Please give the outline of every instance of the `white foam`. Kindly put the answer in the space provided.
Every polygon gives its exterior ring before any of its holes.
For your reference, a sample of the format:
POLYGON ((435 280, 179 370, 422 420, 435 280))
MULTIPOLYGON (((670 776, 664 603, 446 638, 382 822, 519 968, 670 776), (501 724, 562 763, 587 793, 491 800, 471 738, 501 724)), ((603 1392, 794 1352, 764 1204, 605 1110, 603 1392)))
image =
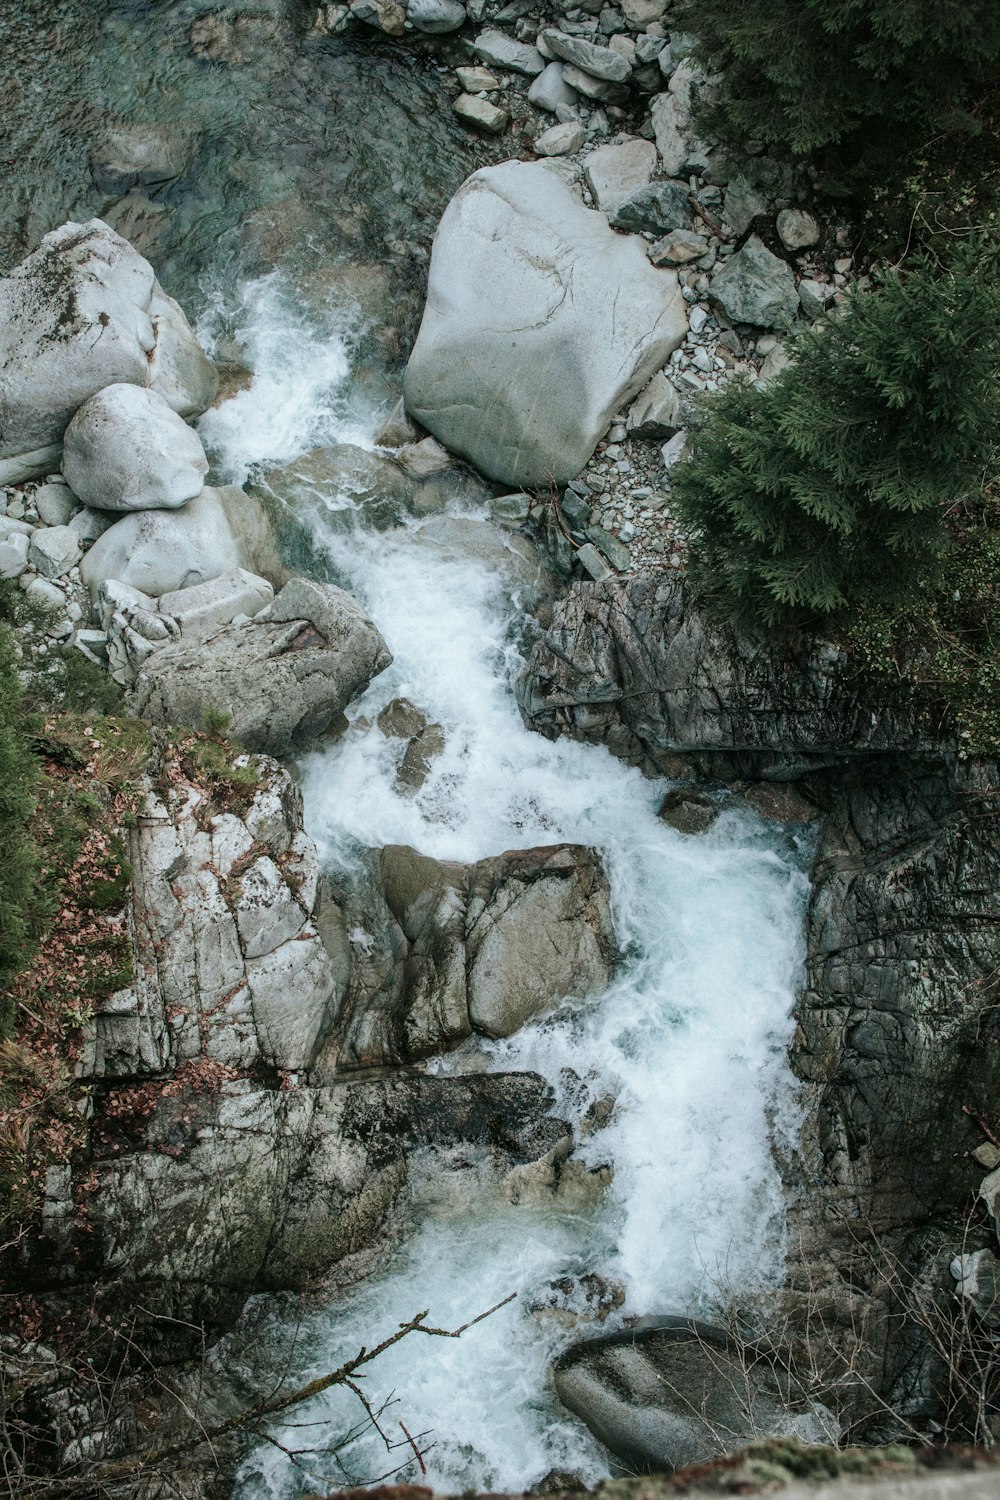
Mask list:
MULTIPOLYGON (((427 1481, 442 1490, 526 1488, 557 1467, 593 1480, 606 1470, 602 1449, 554 1400, 548 1374, 552 1357, 573 1336, 564 1325, 528 1312, 554 1278, 598 1271, 624 1288, 623 1316, 705 1306, 719 1287, 776 1280, 782 1263, 781 1194, 769 1133, 793 1133, 797 1106, 786 1058, 807 882, 792 847, 751 817, 726 814, 702 838, 684 838, 655 816, 664 789, 595 747, 545 739, 524 729, 511 692, 519 664, 508 590, 481 562, 448 560, 397 533, 327 538, 337 573, 370 610, 395 656, 394 664, 350 712, 373 721, 305 764, 306 822, 328 864, 350 870, 360 847, 401 841, 440 858, 471 860, 512 848, 566 840, 597 847, 611 876, 617 929, 625 955, 618 976, 601 1001, 572 1004, 506 1042, 482 1045, 491 1068, 532 1068, 552 1081, 564 1114, 577 1118, 591 1099, 617 1098, 612 1120, 580 1148, 590 1164, 613 1163, 614 1181, 601 1207, 589 1212, 512 1208, 487 1200, 433 1211, 387 1273, 325 1309, 313 1309, 299 1335, 295 1367, 304 1377, 328 1369, 424 1307, 439 1324, 461 1323, 516 1289, 519 1301, 457 1341, 411 1338, 371 1371, 366 1387, 372 1401, 394 1389, 408 1430, 434 1429, 427 1481), (446 730, 446 746, 417 796, 400 795, 393 781, 403 745, 382 736, 373 717, 396 695, 408 696, 446 730)), ((227 451, 287 457, 333 419, 327 393, 311 416, 296 407, 312 391, 329 392, 337 361, 325 345, 295 336, 258 336, 258 381, 277 390, 286 378, 300 395, 289 403, 287 423, 265 437, 252 429, 260 405, 248 401, 216 443, 227 451)), ((245 1463, 236 1488, 240 1500, 291 1496, 316 1487, 273 1447, 263 1446, 245 1463)), ((307 1415, 329 1423, 308 1433, 311 1446, 349 1426, 357 1412, 328 1394, 307 1415)), ((264 1326, 276 1369, 293 1335, 287 1312, 275 1302, 264 1326)), ((355 1472, 370 1478, 392 1465, 370 1440, 354 1452, 355 1472)), ((431 1065, 445 1073, 463 1062, 447 1059, 431 1065)))
POLYGON ((285 464, 312 447, 339 442, 371 443, 369 425, 350 410, 349 373, 352 329, 350 312, 334 302, 321 323, 303 308, 288 277, 278 270, 240 286, 233 301, 221 294, 213 296, 196 332, 208 353, 217 357, 222 336, 238 347, 240 360, 254 373, 252 385, 203 415, 198 424, 199 433, 213 461, 213 478, 221 482, 242 484, 255 466, 285 464))

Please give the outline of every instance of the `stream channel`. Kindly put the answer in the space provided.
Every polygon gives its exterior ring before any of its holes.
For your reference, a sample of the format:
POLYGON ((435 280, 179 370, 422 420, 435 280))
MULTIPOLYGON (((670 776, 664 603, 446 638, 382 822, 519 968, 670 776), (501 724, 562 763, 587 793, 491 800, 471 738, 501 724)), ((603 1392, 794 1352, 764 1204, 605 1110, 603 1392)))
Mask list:
MULTIPOLYGON (((347 880, 367 847, 403 842, 439 859, 471 861, 509 849, 567 841, 595 846, 609 870, 622 962, 600 1001, 572 1002, 503 1043, 476 1039, 429 1069, 533 1069, 554 1086, 559 1114, 578 1125, 596 1105, 616 1100, 609 1124, 581 1138, 581 1160, 614 1169, 600 1201, 499 1203, 487 1193, 425 1190, 416 1229, 369 1279, 331 1298, 260 1297, 214 1357, 259 1390, 284 1369, 303 1380, 329 1369, 425 1307, 433 1323, 454 1328, 516 1291, 516 1300, 457 1340, 411 1338, 384 1355, 367 1380, 370 1401, 396 1396, 387 1420, 426 1437, 428 1482, 442 1491, 524 1489, 554 1470, 590 1482, 609 1472, 609 1457, 551 1393, 550 1361, 570 1340, 654 1314, 709 1308, 724 1291, 772 1283, 781 1276, 784 1218, 772 1144, 794 1139, 798 1107, 785 1055, 800 964, 808 850, 799 836, 745 813, 725 812, 704 837, 684 838, 655 816, 665 789, 598 748, 546 740, 524 729, 512 694, 526 640, 521 602, 483 561, 415 544, 411 527, 385 534, 343 525, 346 498, 324 494, 311 545, 314 566, 365 604, 394 654, 394 664, 351 709, 352 729, 302 766, 307 825, 328 868, 347 880), (415 796, 395 787, 400 742, 386 739, 373 720, 394 696, 407 696, 446 732, 446 747, 415 796), (619 1305, 599 1324, 596 1306, 611 1288, 619 1305)), ((432 62, 378 40, 366 45, 306 39, 308 6, 272 2, 253 7, 266 24, 236 63, 212 66, 190 55, 190 27, 206 3, 52 3, 19 5, 0 66, 7 167, 0 208, 0 262, 9 267, 59 222, 103 213, 134 238, 217 357, 249 366, 254 382, 201 422, 219 483, 339 440, 368 445, 397 391, 399 363, 415 331, 432 230, 451 193, 495 149, 472 140, 453 119, 432 62), (185 177, 123 210, 97 192, 88 169, 89 142, 110 120, 169 120, 190 133, 194 156, 185 177)), ((344 1475, 319 1453, 298 1468, 268 1443, 248 1456, 236 1477, 235 1500, 288 1500, 344 1475)), ((285 1443, 320 1450, 358 1421, 354 1397, 328 1392, 274 1434, 285 1443)), ((401 1463, 370 1432, 349 1449, 350 1472, 367 1479, 401 1463)))

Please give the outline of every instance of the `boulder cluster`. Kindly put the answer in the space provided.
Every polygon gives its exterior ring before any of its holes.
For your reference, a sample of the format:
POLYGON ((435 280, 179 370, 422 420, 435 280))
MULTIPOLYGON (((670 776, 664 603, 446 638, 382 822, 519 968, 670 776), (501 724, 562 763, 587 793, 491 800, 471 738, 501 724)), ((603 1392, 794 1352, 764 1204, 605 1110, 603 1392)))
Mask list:
POLYGON ((359 0, 319 6, 313 34, 338 36, 368 27, 432 51, 457 117, 495 149, 521 159, 475 173, 452 200, 435 237, 426 312, 404 382, 409 409, 436 437, 497 481, 529 490, 575 488, 558 535, 576 576, 682 568, 686 546, 670 512, 671 471, 686 449, 686 431, 698 399, 738 373, 766 382, 784 367, 795 335, 841 303, 856 270, 850 225, 814 216, 810 176, 764 154, 742 153, 739 161, 697 136, 697 101, 715 86, 693 59, 693 39, 671 28, 667 0, 586 0, 581 6, 472 3, 401 4, 359 0))

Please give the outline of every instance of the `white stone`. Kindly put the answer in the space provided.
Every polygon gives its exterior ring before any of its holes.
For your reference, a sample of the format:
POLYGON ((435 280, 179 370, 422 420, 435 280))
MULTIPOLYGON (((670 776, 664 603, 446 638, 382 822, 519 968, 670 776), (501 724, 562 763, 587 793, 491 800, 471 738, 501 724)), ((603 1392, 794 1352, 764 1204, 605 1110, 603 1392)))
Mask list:
POLYGON ((540 52, 535 48, 513 40, 501 31, 488 29, 478 36, 473 45, 474 53, 486 62, 507 70, 519 72, 533 78, 542 72, 545 64, 540 52))
MULTIPOLYGON (((38 249, 0 282, 0 459, 50 450, 59 442, 72 415, 86 400, 109 384, 126 382, 145 387, 155 382, 158 367, 181 367, 196 340, 179 308, 167 319, 156 314, 154 273, 148 262, 102 221, 95 219, 85 224, 68 223, 44 237, 38 249)), ((52 458, 34 473, 50 472, 52 458)))
POLYGON ((7 532, 0 539, 0 578, 9 579, 17 578, 26 571, 28 563, 29 537, 23 533, 7 532))
POLYGON ((114 512, 179 507, 201 492, 209 465, 199 435, 186 424, 157 392, 122 382, 106 387, 81 406, 69 424, 64 437, 63 471, 72 489, 85 504, 114 512))
POLYGON ((637 138, 623 142, 599 147, 588 156, 584 165, 584 176, 598 208, 607 213, 613 213, 619 202, 635 190, 649 185, 657 164, 657 150, 653 143, 637 138))
POLYGON ((534 149, 539 155, 548 157, 573 154, 584 145, 587 138, 587 131, 581 124, 561 123, 552 126, 541 133, 534 143, 534 149))
POLYGON ((35 491, 33 499, 40 521, 49 526, 62 526, 68 524, 79 507, 79 501, 67 485, 60 483, 48 483, 41 486, 35 491))
POLYGON ((33 533, 28 556, 30 565, 46 578, 57 578, 67 573, 81 558, 81 548, 77 537, 68 525, 37 528, 33 533))
POLYGON ((127 515, 110 527, 84 555, 80 574, 94 596, 107 579, 119 580, 154 596, 193 586, 247 564, 243 546, 232 525, 218 490, 208 487, 181 509, 137 511, 127 515))
POLYGON ((66 596, 56 584, 47 578, 39 577, 32 580, 25 591, 27 597, 40 604, 50 611, 61 611, 65 609, 66 601, 66 596))
POLYGON ((554 114, 559 106, 573 107, 577 99, 576 92, 565 83, 563 65, 558 60, 549 63, 534 80, 528 90, 529 102, 541 109, 554 114))
POLYGON ((450 33, 460 28, 466 20, 466 12, 459 0, 406 0, 406 17, 416 30, 430 35, 450 33))
POLYGON ((162 614, 170 616, 177 621, 181 635, 187 638, 205 638, 217 628, 233 621, 240 615, 253 617, 274 600, 274 590, 268 581, 238 567, 209 581, 177 591, 165 593, 159 598, 159 608, 162 614))
POLYGON ((451 451, 466 457, 487 475, 517 489, 567 481, 579 475, 613 416, 666 360, 688 330, 685 308, 675 273, 652 268, 637 237, 618 235, 544 164, 511 162, 477 172, 465 183, 447 209, 435 237, 424 319, 403 380, 407 409, 451 451))
POLYGON ((475 66, 460 66, 455 70, 458 81, 463 92, 470 94, 486 93, 499 89, 499 81, 487 68, 475 66))
POLYGON ((460 94, 453 103, 453 110, 461 119, 486 131, 491 134, 501 134, 506 128, 510 118, 507 112, 480 95, 460 94))

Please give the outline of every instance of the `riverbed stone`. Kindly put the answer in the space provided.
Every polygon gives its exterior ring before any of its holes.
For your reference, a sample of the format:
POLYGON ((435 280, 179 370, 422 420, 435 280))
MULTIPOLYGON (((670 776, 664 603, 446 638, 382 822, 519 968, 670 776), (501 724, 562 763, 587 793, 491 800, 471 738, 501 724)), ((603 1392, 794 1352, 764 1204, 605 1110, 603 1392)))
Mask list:
POLYGON ((409 412, 451 450, 469 459, 483 474, 517 488, 565 482, 580 473, 614 414, 666 360, 687 332, 686 312, 675 274, 650 268, 639 240, 615 235, 603 216, 585 208, 571 189, 541 163, 512 163, 482 170, 468 180, 447 208, 435 239, 424 319, 403 379, 409 412))
POLYGON ((551 157, 573 154, 583 146, 587 138, 586 128, 581 124, 567 122, 553 125, 542 132, 535 140, 534 147, 537 155, 551 157))
POLYGON ((653 143, 637 138, 599 147, 588 156, 584 165, 585 180, 594 198, 596 206, 606 213, 613 214, 622 200, 639 189, 648 187, 657 163, 656 149, 653 143))
POLYGON ((81 558, 81 549, 77 536, 68 525, 37 527, 32 534, 28 555, 29 564, 46 578, 58 578, 69 572, 81 558))
POLYGON ((345 708, 392 659, 383 639, 365 612, 350 596, 334 586, 294 578, 254 618, 221 626, 205 640, 172 642, 151 655, 139 671, 128 700, 134 714, 160 724, 204 725, 208 713, 228 713, 228 734, 249 749, 280 755, 322 734, 341 717, 345 708))
POLYGON ((13 579, 21 576, 27 569, 30 540, 28 535, 16 532, 5 531, 0 534, 0 578, 13 579))
POLYGON ((487 29, 478 35, 473 44, 473 52, 486 63, 533 78, 542 72, 545 65, 544 60, 536 48, 514 40, 502 32, 494 29, 487 29))
POLYGON ((617 200, 609 215, 609 220, 613 227, 627 231, 662 235, 675 230, 687 230, 691 228, 692 214, 689 199, 689 189, 687 183, 667 180, 633 188, 617 200))
POLYGON ((198 434, 179 417, 156 391, 121 382, 106 387, 78 408, 64 435, 63 471, 70 486, 85 504, 113 512, 177 508, 202 492, 209 464, 198 434))
POLYGON ((784 247, 792 253, 815 245, 820 237, 819 225, 813 215, 804 209, 788 208, 778 212, 776 223, 777 232, 784 247))
POLYGON ((466 21, 466 12, 464 6, 457 0, 406 0, 406 18, 417 31, 430 35, 445 34, 458 30, 466 21))
POLYGON ((56 526, 67 525, 80 507, 79 501, 66 484, 55 482, 49 482, 38 487, 32 498, 41 523, 48 526, 56 526))
POLYGON ((794 275, 789 265, 771 252, 757 236, 753 235, 740 250, 728 259, 712 278, 711 296, 730 320, 764 327, 782 329, 790 325, 798 310, 799 302, 794 275))
POLYGON ((555 114, 560 106, 572 108, 577 100, 577 94, 565 83, 563 65, 556 60, 548 63, 531 84, 528 91, 529 102, 549 113, 555 114))
POLYGON ((104 581, 115 578, 155 596, 202 583, 238 567, 253 567, 253 561, 230 520, 220 490, 207 488, 180 509, 135 511, 127 515, 106 530, 85 555, 81 564, 81 575, 94 596, 104 581))
POLYGON ((679 392, 662 372, 658 372, 635 400, 629 410, 627 417, 627 432, 636 437, 654 439, 669 438, 680 429, 682 422, 679 392))
POLYGON ((623 55, 607 46, 601 46, 582 37, 569 35, 551 27, 542 33, 545 42, 549 51, 555 58, 579 68, 593 78, 607 82, 622 84, 628 81, 632 71, 631 65, 623 55))
POLYGON ((182 635, 188 638, 204 639, 216 629, 242 615, 253 617, 273 601, 275 591, 268 581, 240 567, 204 583, 161 595, 159 601, 159 612, 175 620, 182 635))
POLYGON ((462 93, 453 101, 454 112, 465 122, 480 128, 491 134, 501 134, 509 123, 510 117, 507 111, 482 96, 462 93))
POLYGON ((667 89, 654 97, 651 107, 651 121, 657 148, 666 174, 672 178, 701 173, 710 162, 711 154, 705 143, 698 138, 693 127, 693 91, 699 81, 699 76, 689 62, 681 62, 671 75, 667 89))
POLYGON ((489 69, 479 66, 460 66, 455 70, 458 81, 463 92, 469 94, 489 93, 499 88, 499 82, 495 76, 489 69))

